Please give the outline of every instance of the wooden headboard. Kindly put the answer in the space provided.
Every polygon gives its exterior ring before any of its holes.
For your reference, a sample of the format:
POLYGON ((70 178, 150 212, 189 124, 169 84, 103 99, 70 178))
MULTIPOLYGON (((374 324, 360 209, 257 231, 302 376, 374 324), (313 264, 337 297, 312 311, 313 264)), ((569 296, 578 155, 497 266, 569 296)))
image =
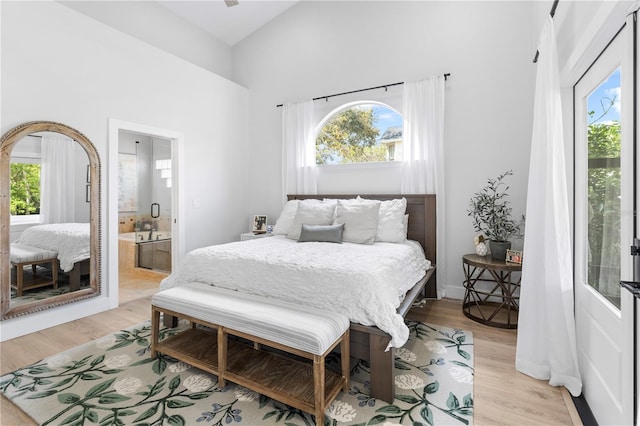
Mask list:
MULTIPOLYGON (((404 197, 407 201, 407 206, 406 213, 409 214, 408 233, 408 238, 419 242, 425 251, 425 255, 432 263, 435 267, 436 259, 436 198, 435 194, 363 194, 296 194, 294 195, 288 195, 288 200, 319 199, 327 198, 336 199, 348 199, 355 198, 359 195, 361 198, 385 201, 385 200, 398 199, 404 197)), ((435 291, 435 274, 433 274, 428 286, 427 295, 430 296, 431 290, 435 291)))

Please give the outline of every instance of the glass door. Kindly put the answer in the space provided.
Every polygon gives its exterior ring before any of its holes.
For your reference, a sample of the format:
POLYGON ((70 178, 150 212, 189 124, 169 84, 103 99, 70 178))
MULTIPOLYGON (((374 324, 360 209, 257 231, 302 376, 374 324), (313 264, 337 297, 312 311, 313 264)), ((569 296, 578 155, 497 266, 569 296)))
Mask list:
POLYGON ((633 170, 632 139, 623 131, 632 98, 621 94, 632 93, 627 81, 629 72, 625 67, 629 65, 623 59, 628 46, 627 29, 623 29, 574 87, 575 131, 575 308, 578 359, 583 382, 583 393, 595 417, 599 424, 632 424, 633 406, 628 396, 633 395, 632 360, 625 352, 625 335, 622 317, 625 306, 620 297, 620 280, 629 280, 631 262, 628 253, 633 226, 632 206, 633 170))
POLYGON ((138 247, 138 267, 166 272, 171 272, 171 249, 172 199, 172 175, 171 144, 170 140, 151 137, 140 137, 137 146, 138 206, 136 221, 136 240, 138 247))

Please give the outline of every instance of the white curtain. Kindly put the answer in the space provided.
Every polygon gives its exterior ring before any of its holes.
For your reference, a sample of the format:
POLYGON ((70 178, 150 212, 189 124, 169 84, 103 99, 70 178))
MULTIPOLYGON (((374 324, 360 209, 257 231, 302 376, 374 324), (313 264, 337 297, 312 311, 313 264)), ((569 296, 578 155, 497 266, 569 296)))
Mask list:
POLYGON ((436 237, 437 245, 436 273, 438 286, 437 291, 438 299, 445 296, 446 251, 444 233, 445 226, 444 161, 444 118, 445 96, 445 79, 442 75, 429 77, 420 81, 405 82, 403 90, 403 155, 401 192, 405 194, 436 194, 437 233, 436 237))
POLYGON ((565 386, 573 396, 581 395, 582 385, 578 364, 575 332, 569 203, 566 176, 559 71, 556 40, 553 20, 549 15, 539 40, 532 140, 529 171, 524 249, 515 369, 534 378, 548 380, 552 386, 565 386))
POLYGON ((283 137, 283 195, 286 199, 286 194, 317 194, 317 168, 315 160, 315 147, 313 113, 313 101, 309 100, 296 103, 288 103, 283 106, 282 131, 283 137))
POLYGON ((41 178, 40 223, 55 223, 74 222, 75 214, 75 201, 76 197, 75 186, 75 155, 74 151, 75 143, 72 139, 62 136, 44 135, 42 139, 41 164, 41 178))

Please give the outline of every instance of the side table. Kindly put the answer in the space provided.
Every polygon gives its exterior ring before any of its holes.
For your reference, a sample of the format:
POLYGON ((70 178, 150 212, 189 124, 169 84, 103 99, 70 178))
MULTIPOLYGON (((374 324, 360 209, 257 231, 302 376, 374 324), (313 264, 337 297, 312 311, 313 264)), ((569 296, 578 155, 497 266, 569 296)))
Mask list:
POLYGON ((517 328, 519 305, 519 294, 522 265, 494 259, 489 256, 480 256, 476 254, 465 254, 462 258, 463 268, 465 276, 464 282, 465 292, 463 304, 463 314, 469 318, 489 326, 512 329, 517 328))
POLYGON ((246 233, 242 233, 240 236, 240 241, 246 241, 254 239, 264 238, 266 237, 270 237, 274 234, 268 233, 255 234, 252 232, 248 232, 246 233))

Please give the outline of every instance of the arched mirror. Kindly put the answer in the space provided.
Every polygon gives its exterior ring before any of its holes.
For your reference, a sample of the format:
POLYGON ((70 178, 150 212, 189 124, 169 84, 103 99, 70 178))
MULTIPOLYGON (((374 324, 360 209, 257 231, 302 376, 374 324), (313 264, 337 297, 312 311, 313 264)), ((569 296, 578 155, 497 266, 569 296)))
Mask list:
POLYGON ((5 133, 0 141, 0 267, 1 319, 7 319, 95 296, 100 293, 100 233, 100 160, 94 145, 80 132, 66 125, 53 122, 38 121, 21 124, 5 133))

